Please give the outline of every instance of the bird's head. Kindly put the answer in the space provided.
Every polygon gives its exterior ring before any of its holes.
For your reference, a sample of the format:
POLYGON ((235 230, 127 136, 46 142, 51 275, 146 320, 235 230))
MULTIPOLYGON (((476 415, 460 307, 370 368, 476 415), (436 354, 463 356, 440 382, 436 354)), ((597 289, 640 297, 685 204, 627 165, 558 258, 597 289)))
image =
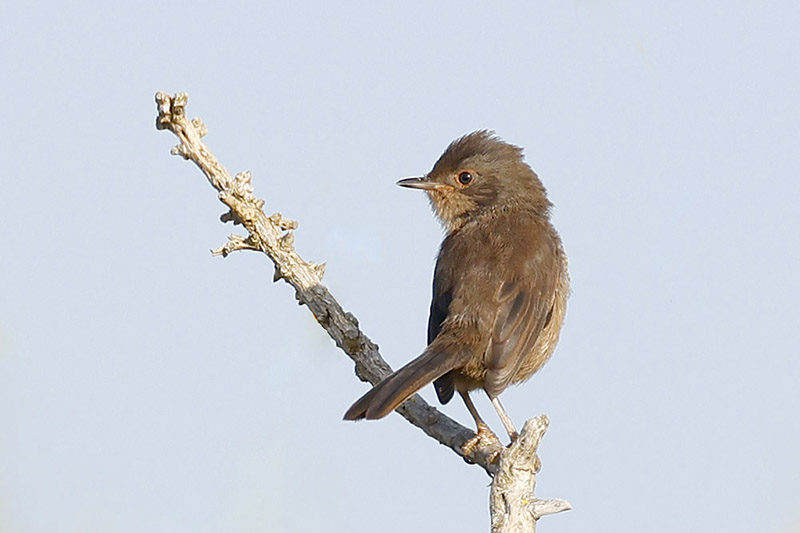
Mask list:
POLYGON ((424 176, 400 180, 397 185, 426 191, 436 213, 449 232, 459 228, 470 218, 493 209, 504 208, 522 208, 547 216, 551 205, 546 196, 546 191, 538 177, 523 160, 521 148, 504 142, 490 131, 479 130, 453 141, 439 158, 430 172, 424 176))

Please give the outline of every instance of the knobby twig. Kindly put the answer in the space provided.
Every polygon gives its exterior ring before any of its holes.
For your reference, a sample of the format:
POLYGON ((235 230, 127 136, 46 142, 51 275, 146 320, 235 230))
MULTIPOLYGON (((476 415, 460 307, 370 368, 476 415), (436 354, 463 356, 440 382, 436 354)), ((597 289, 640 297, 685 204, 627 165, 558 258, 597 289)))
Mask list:
MULTIPOLYGON (((199 119, 188 120, 186 116, 187 93, 178 93, 172 96, 159 91, 155 97, 158 110, 156 129, 172 131, 181 141, 170 152, 192 161, 203 171, 209 182, 218 192, 219 199, 230 209, 220 217, 222 221, 243 225, 249 236, 230 235, 226 244, 212 251, 214 255, 226 256, 234 251, 251 250, 263 252, 273 261, 275 281, 283 279, 295 288, 297 301, 309 308, 317 320, 341 349, 355 362, 355 373, 361 380, 375 384, 391 373, 391 369, 379 354, 378 347, 360 330, 357 319, 350 313, 345 312, 322 283, 325 265, 306 261, 295 252, 293 230, 297 228, 297 222, 284 218, 279 212, 268 217, 263 211, 264 201, 254 196, 250 172, 242 172, 233 177, 216 159, 201 140, 208 130, 199 119)), ((495 514, 495 509, 515 512, 521 501, 514 498, 524 494, 524 512, 531 517, 528 523, 535 524, 537 517, 570 508, 568 503, 558 500, 537 500, 533 498, 536 469, 534 463, 536 448, 547 426, 547 419, 543 415, 528 422, 514 445, 507 449, 485 438, 466 456, 462 450, 463 445, 476 434, 428 404, 417 394, 397 409, 403 417, 443 445, 447 446, 467 461, 481 466, 491 475, 495 475, 492 491, 493 531, 530 531, 534 529, 496 529, 495 523, 516 523, 495 514), (525 491, 520 483, 527 484, 530 490, 525 491), (519 477, 519 471, 527 474, 519 477)))
POLYGON ((571 509, 571 505, 563 499, 541 500, 534 497, 536 475, 541 467, 537 452, 538 447, 549 425, 549 420, 544 414, 527 421, 515 442, 501 454, 499 466, 492 483, 490 499, 490 508, 493 533, 518 533, 534 531, 536 522, 541 516, 553 514, 571 509))

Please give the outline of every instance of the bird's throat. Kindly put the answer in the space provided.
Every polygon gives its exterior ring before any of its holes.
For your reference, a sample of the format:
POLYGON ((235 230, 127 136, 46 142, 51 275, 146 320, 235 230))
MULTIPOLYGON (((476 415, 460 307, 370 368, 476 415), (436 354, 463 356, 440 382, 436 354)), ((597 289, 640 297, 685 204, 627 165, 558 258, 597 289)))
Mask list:
POLYGON ((474 201, 467 196, 454 189, 450 190, 430 190, 426 191, 435 213, 449 233, 456 231, 466 222, 468 214, 477 210, 478 206, 474 201))

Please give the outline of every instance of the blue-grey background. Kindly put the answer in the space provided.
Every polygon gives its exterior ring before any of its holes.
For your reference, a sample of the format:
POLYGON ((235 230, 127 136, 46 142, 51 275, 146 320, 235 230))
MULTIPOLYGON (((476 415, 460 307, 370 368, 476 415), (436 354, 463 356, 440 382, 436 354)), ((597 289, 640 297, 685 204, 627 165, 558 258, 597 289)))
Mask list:
MULTIPOLYGON (((156 90, 189 92, 189 112, 207 122, 207 143, 231 172, 249 169, 267 209, 300 220, 296 248, 308 260, 327 261, 326 283, 395 367, 417 355, 424 346, 432 267, 441 233, 422 194, 394 187, 396 179, 426 172, 450 140, 474 129, 489 128, 524 149, 555 202, 554 219, 569 253, 573 290, 561 343, 549 365, 529 383, 503 396, 516 423, 541 412, 551 416, 552 426, 542 446, 538 496, 568 498, 576 509, 540 522, 542 532, 800 531, 800 380, 798 156, 800 12, 797 2, 654 3, 585 0, 483 4, 475 2, 404 3, 394 7, 372 3, 200 2, 100 4, 8 1, 0 9, 1 117, 0 282, 0 532, 488 531, 488 478, 393 415, 377 423, 344 423, 340 416, 367 387, 352 375, 352 367, 283 283, 271 284, 272 266, 259 254, 239 253, 225 260, 209 255, 234 229, 218 222, 222 207, 196 167, 167 153, 177 139, 154 128, 156 90)), ((455 401, 444 410, 468 425, 465 408, 455 401)), ((477 405, 499 430, 487 400, 477 405)))

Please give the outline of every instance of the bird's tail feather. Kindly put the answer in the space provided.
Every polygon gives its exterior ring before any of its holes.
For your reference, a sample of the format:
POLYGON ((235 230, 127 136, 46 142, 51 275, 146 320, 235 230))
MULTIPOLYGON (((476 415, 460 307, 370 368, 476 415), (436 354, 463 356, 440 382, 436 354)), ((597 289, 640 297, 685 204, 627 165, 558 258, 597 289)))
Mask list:
POLYGON ((457 366, 457 359, 446 352, 436 349, 432 344, 423 354, 392 374, 376 385, 349 408, 344 417, 345 420, 372 419, 379 419, 390 413, 420 389, 457 366))

